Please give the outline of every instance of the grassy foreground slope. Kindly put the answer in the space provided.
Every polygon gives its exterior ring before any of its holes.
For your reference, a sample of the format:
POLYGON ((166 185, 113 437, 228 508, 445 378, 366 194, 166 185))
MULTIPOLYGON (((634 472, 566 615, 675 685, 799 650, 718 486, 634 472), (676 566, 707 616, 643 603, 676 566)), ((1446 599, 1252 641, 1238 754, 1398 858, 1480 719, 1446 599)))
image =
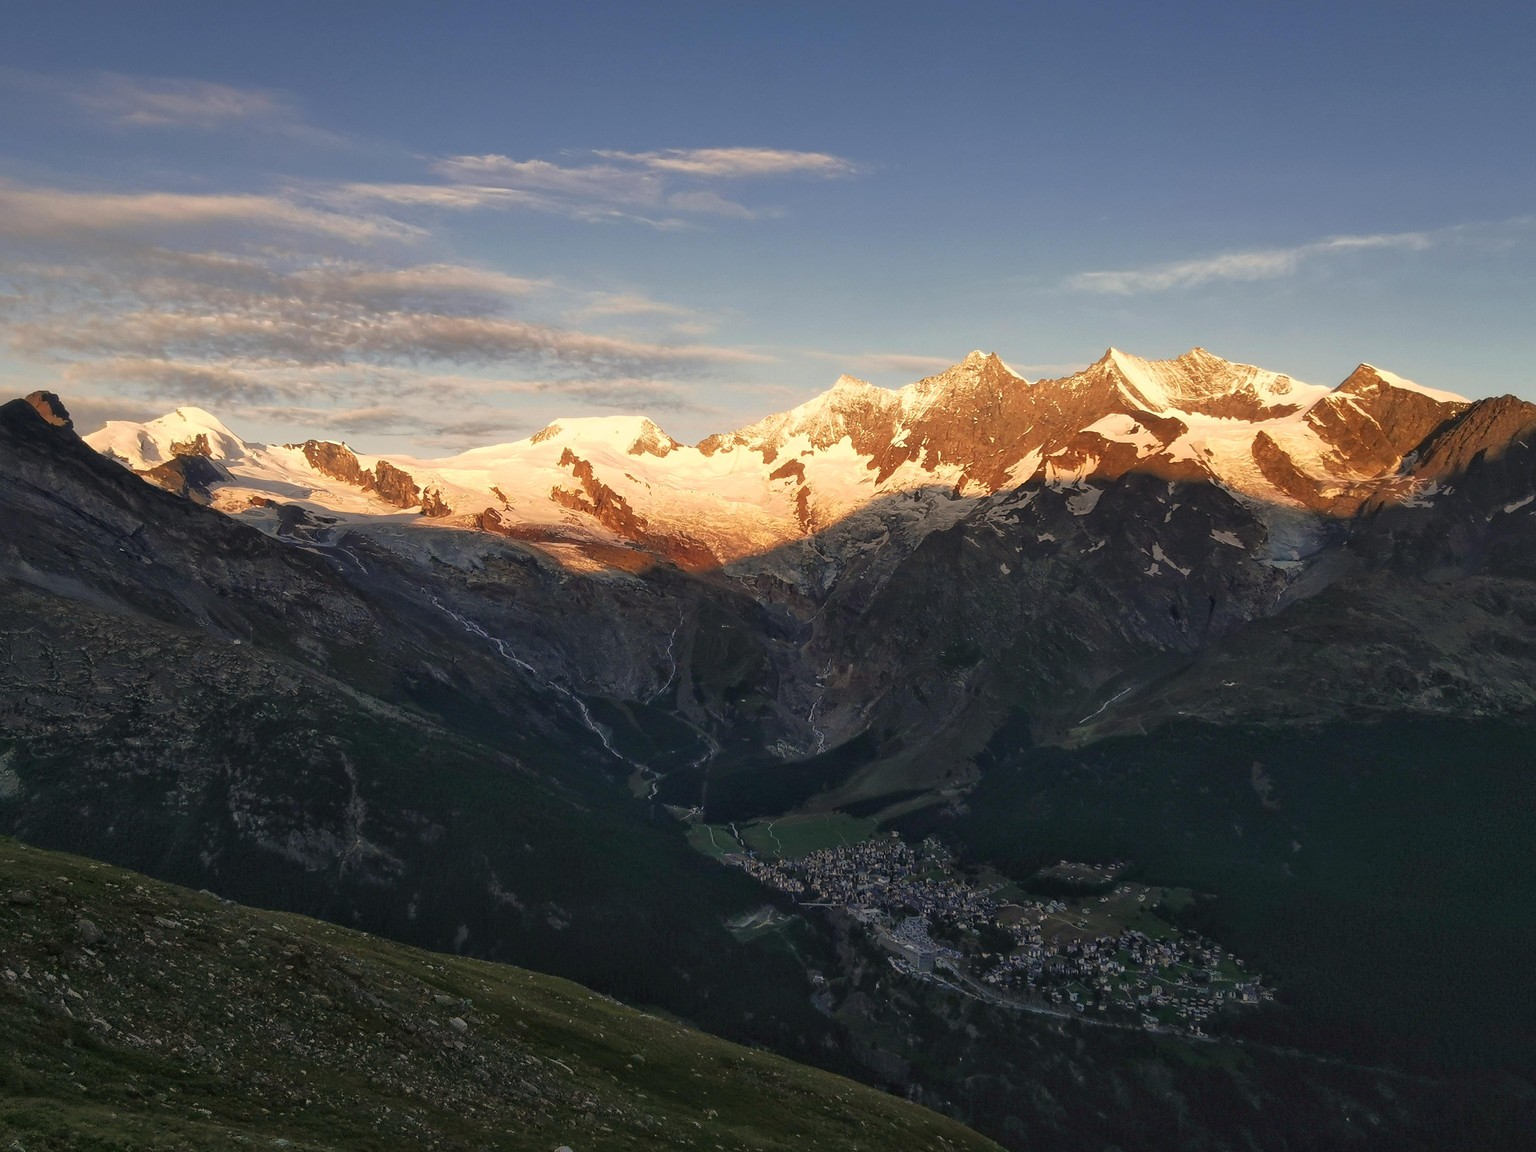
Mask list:
POLYGON ((503 965, 428 953, 302 917, 250 909, 98 863, 0 838, 0 1136, 5 1149, 199 1149, 278 1146, 293 1149, 650 1149, 654 1148, 956 1150, 996 1147, 957 1123, 858 1084, 634 1011, 568 982, 503 965))

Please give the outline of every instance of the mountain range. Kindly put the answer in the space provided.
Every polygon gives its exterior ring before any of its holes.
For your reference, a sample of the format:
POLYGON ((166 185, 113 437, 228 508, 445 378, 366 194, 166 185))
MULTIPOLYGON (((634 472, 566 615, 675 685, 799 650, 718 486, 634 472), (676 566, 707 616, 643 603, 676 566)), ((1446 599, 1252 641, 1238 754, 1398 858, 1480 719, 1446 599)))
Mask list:
POLYGON ((903 1091, 1015 1146, 1132 1147, 1353 1146, 1350 1115, 1379 1115, 1380 1147, 1397 1147, 1457 1115, 1469 1147, 1489 1145, 1458 1100, 1505 1135, 1525 1124, 1532 1057, 1520 966, 1499 961, 1536 945, 1518 915, 1536 896, 1510 857, 1536 828, 1528 765, 1536 750, 1536 406, 1509 396, 1467 401, 1362 364, 1331 390, 1195 350, 1171 361, 1147 361, 1113 350, 1074 376, 1031 383, 984 353, 897 391, 845 378, 807 404, 687 447, 641 417, 559 420, 525 440, 437 460, 362 454, 335 440, 256 445, 199 408, 77 437, 61 400, 43 393, 0 407, 0 643, 0 828, 24 839, 437 949, 520 963, 686 1017, 711 1031, 903 1091), (922 996, 874 994, 882 962, 850 924, 798 915, 779 946, 740 940, 725 924, 764 899, 763 890, 687 848, 687 825, 839 809, 909 836, 941 835, 969 864, 1024 876, 1048 858, 1136 860, 1152 879, 1209 894, 1198 925, 1276 975, 1283 1005, 1227 1064, 1044 1027, 1026 1034, 922 996), (963 1067, 962 1053, 984 1049, 987 1074, 963 1067), (1087 1085, 1113 1084, 1108 1108, 1087 1085))
MULTIPOLYGON (((834 795, 837 802, 879 793, 895 771, 911 787, 963 768, 935 745, 969 756, 1005 713, 1022 706, 1038 739, 1070 739, 1142 722, 1127 709, 1230 636, 1341 581, 1364 581, 1394 550, 1465 504, 1464 476, 1490 477, 1536 427, 1536 406, 1509 396, 1472 402, 1362 364, 1331 390, 1195 350, 1170 361, 1147 361, 1112 349, 1086 370, 1062 379, 1026 382, 996 357, 974 352, 948 371, 895 391, 843 377, 829 391, 794 409, 686 447, 640 416, 559 420, 525 440, 436 461, 359 455, 342 443, 312 440, 275 448, 247 443, 201 409, 181 409, 149 424, 112 423, 87 439, 98 451, 267 533, 340 558, 364 543, 413 563, 473 569, 509 556, 586 589, 578 626, 569 600, 458 606, 454 611, 512 644, 523 671, 582 694, 669 705, 712 746, 746 730, 781 762, 805 759, 868 734, 887 770, 834 795), (699 602, 753 618, 729 686, 698 683, 699 602), (913 746, 932 768, 893 766, 913 746)), ((1457 711, 1468 692, 1485 712, 1518 712, 1536 703, 1519 676, 1468 666, 1454 636, 1443 636, 1449 679, 1358 704, 1457 711)), ((1533 493, 1517 469, 1447 545, 1476 550, 1526 526, 1533 493)), ((1298 705, 1292 693, 1265 704, 1332 713, 1350 702, 1336 697, 1298 705)))
MULTIPOLYGON (((1233 364, 1198 348, 1172 361, 1147 361, 1112 349, 1086 370, 1063 379, 1029 383, 994 356, 974 351, 953 369, 894 391, 845 376, 809 403, 688 447, 642 416, 558 420, 525 440, 435 460, 359 456, 342 443, 312 440, 275 448, 247 443, 203 409, 180 409, 148 424, 113 422, 87 439, 96 449, 169 486, 182 487, 175 461, 198 455, 215 465, 190 482, 226 512, 247 515, 265 499, 301 499, 327 511, 365 517, 410 510, 453 526, 505 532, 546 547, 573 565, 632 567, 613 550, 629 549, 689 570, 762 568, 752 558, 820 534, 904 495, 920 505, 906 534, 913 538, 953 522, 923 497, 977 500, 1034 484, 1086 492, 1134 470, 1180 483, 1212 483, 1284 524, 1287 511, 1349 516, 1369 500, 1401 502, 1421 497, 1483 445, 1449 444, 1432 460, 1418 460, 1426 437, 1474 405, 1364 364, 1331 391, 1250 366, 1233 364)), ((1294 559, 1302 541, 1286 540, 1269 559, 1294 559)), ((1502 426, 1482 433, 1496 438, 1515 429, 1502 426)), ((883 522, 848 528, 866 535, 883 522)))

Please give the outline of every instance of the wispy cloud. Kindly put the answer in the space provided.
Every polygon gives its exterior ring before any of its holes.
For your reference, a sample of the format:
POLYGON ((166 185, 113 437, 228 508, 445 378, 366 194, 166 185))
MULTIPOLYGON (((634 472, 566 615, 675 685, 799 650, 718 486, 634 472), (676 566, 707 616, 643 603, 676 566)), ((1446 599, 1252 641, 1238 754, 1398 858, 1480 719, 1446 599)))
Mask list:
POLYGON ((1165 264, 1142 269, 1088 272, 1073 276, 1066 282, 1070 289, 1106 294, 1123 295, 1189 288, 1220 281, 1259 281, 1295 275, 1305 263, 1333 255, 1370 250, 1424 250, 1435 242, 1428 231, 1358 235, 1343 235, 1292 247, 1248 250, 1165 264))
POLYGON ((322 297, 348 300, 380 309, 403 310, 437 307, 493 311, 509 300, 521 299, 553 287, 548 280, 517 277, 493 270, 443 263, 387 267, 331 262, 320 266, 300 269, 291 274, 294 281, 322 297))
POLYGON ((607 164, 564 166, 541 159, 516 160, 503 155, 488 154, 476 156, 456 156, 437 161, 432 166, 435 172, 457 183, 477 184, 489 187, 539 191, 580 198, 626 203, 658 203, 663 184, 660 178, 638 167, 607 164))
POLYGON ((759 352, 705 343, 687 329, 705 327, 692 311, 635 293, 597 293, 473 265, 409 259, 430 238, 425 231, 376 214, 299 203, 294 195, 81 192, 0 182, 0 242, 27 256, 0 262, 0 335, 14 353, 51 368, 61 385, 86 398, 109 392, 143 402, 200 403, 233 415, 309 407, 337 412, 347 428, 417 433, 445 444, 442 411, 472 412, 478 426, 521 421, 500 407, 511 396, 584 408, 640 405, 670 411, 702 411, 687 383, 771 360, 759 352))
POLYGON ((578 314, 590 317, 603 316, 644 316, 693 317, 697 314, 691 309, 651 298, 638 293, 611 293, 594 293, 589 301, 580 309, 578 314))
POLYGON ((581 325, 594 322, 617 325, 619 331, 665 331, 673 339, 696 339, 707 335, 716 329, 720 317, 693 308, 655 299, 638 292, 591 292, 583 295, 578 303, 564 313, 565 322, 581 325))
POLYGON ((355 207, 371 203, 380 203, 407 208, 419 207, 463 211, 482 209, 520 208, 550 211, 558 210, 559 205, 548 197, 516 189, 469 184, 387 183, 352 182, 325 188, 310 189, 310 196, 333 205, 355 207))
POLYGON ((424 441, 436 447, 465 450, 521 436, 536 430, 538 426, 502 409, 487 409, 479 413, 463 413, 456 419, 436 423, 425 432, 424 441))
POLYGON ((752 220, 758 214, 745 205, 729 200, 710 189, 669 190, 667 179, 639 164, 605 162, 566 166, 542 159, 517 160, 499 154, 448 157, 433 164, 433 171, 458 186, 473 189, 479 207, 518 207, 554 212, 589 221, 632 219, 664 227, 679 224, 678 214, 700 214, 752 220))
POLYGON ((427 443, 455 442, 462 433, 456 430, 472 431, 477 437, 493 430, 507 430, 526 426, 505 410, 493 411, 492 415, 466 416, 466 409, 453 408, 456 418, 445 422, 412 407, 396 404, 377 404, 340 408, 298 404, 257 407, 250 410, 252 416, 302 436, 306 430, 313 430, 326 437, 383 436, 409 436, 427 443))
POLYGON ((727 179, 802 176, 833 178, 855 175, 859 170, 858 166, 846 158, 826 153, 762 148, 735 147, 729 148, 675 149, 645 152, 599 151, 594 154, 607 159, 625 161, 646 169, 708 178, 727 179))
POLYGON ((709 215, 742 220, 753 220, 781 215, 781 211, 775 207, 753 209, 724 197, 714 190, 703 190, 672 192, 665 197, 665 205, 668 209, 686 214, 709 215))
POLYGON ((270 133, 315 144, 342 144, 342 137, 306 122, 299 104, 291 95, 270 89, 240 87, 193 78, 147 77, 104 71, 45 73, 3 66, 0 70, 0 88, 30 94, 59 109, 109 128, 209 132, 239 130, 270 133))
MULTIPOLYGON (((767 357, 745 350, 692 343, 674 344, 623 338, 500 315, 486 315, 476 300, 444 296, 431 308, 405 309, 393 288, 381 296, 358 291, 358 278, 301 272, 277 277, 275 291, 253 291, 227 286, 198 291, 199 286, 156 279, 120 285, 111 300, 67 300, 41 312, 22 304, 10 327, 11 345, 23 354, 98 358, 132 356, 148 364, 188 361, 267 364, 277 362, 304 367, 349 364, 492 364, 509 360, 546 369, 628 378, 665 372, 691 374, 703 367, 767 362, 767 357)), ((394 276, 380 272, 373 275, 387 284, 394 276)))
POLYGON ((125 126, 215 129, 238 123, 298 122, 298 109, 290 100, 268 91, 242 89, 219 83, 196 80, 144 78, 113 74, 98 74, 69 94, 75 104, 113 122, 125 126))
POLYGON ((662 227, 677 227, 693 216, 751 220, 780 214, 775 207, 753 207, 723 195, 713 183, 798 177, 829 179, 854 175, 861 170, 851 160, 825 153, 737 147, 629 152, 609 150, 593 152, 589 163, 560 163, 542 158, 518 159, 498 154, 462 155, 443 158, 431 164, 433 172, 447 181, 447 185, 349 185, 342 191, 353 198, 372 196, 395 203, 412 202, 448 208, 522 208, 559 213, 587 221, 631 219, 662 227))
POLYGON ((353 243, 368 243, 384 239, 407 240, 423 236, 421 229, 380 215, 337 212, 309 207, 280 196, 260 194, 192 194, 161 192, 89 192, 21 185, 0 180, 0 235, 58 242, 89 242, 107 233, 144 240, 150 233, 181 232, 211 226, 239 227, 323 236, 353 243))
MULTIPOLYGON (((533 411, 641 408, 664 412, 713 412, 698 396, 699 382, 748 379, 774 356, 710 342, 714 317, 634 291, 602 292, 451 259, 453 216, 470 211, 533 211, 585 221, 637 221, 659 229, 694 227, 704 220, 756 220, 779 211, 753 201, 772 180, 841 178, 859 171, 851 161, 825 153, 746 148, 591 152, 519 159, 491 153, 426 160, 394 149, 388 155, 401 179, 376 181, 274 177, 210 191, 113 183, 101 173, 47 185, 0 177, 0 339, 39 382, 60 384, 89 413, 133 416, 170 403, 203 403, 237 419, 329 413, 337 430, 418 438, 442 446, 468 430, 525 428, 533 411)), ((183 78, 145 78, 104 72, 52 74, 0 68, 0 102, 25 102, 30 116, 52 117, 62 131, 133 134, 135 148, 159 134, 270 135, 347 143, 308 124, 297 101, 282 92, 183 78)))
POLYGON ((303 381, 269 371, 264 372, 222 363, 149 356, 120 355, 67 363, 60 374, 65 386, 106 385, 123 395, 151 396, 161 400, 241 408, 303 397, 309 390, 303 381))

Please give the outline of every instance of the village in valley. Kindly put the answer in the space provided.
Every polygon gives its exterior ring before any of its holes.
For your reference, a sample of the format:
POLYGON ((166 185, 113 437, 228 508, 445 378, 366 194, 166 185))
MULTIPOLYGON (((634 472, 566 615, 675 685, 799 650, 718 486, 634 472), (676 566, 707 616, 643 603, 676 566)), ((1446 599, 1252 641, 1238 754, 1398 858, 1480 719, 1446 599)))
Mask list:
MULTIPOLYGON (((1175 926, 1164 915, 1194 898, 1187 890, 1153 887, 1121 879, 1129 866, 1123 862, 1095 865, 1064 861, 1038 871, 1026 888, 994 872, 966 873, 935 837, 911 846, 893 832, 877 832, 872 823, 834 814, 785 818, 745 826, 695 824, 689 839, 703 852, 738 868, 801 906, 837 909, 864 924, 887 953, 887 962, 896 971, 996 1005, 1083 1017, 1097 1022, 1202 1037, 1217 1012, 1273 999, 1273 992, 1242 961, 1209 940, 1175 926)), ((737 927, 756 928, 762 920, 749 918, 737 927)))

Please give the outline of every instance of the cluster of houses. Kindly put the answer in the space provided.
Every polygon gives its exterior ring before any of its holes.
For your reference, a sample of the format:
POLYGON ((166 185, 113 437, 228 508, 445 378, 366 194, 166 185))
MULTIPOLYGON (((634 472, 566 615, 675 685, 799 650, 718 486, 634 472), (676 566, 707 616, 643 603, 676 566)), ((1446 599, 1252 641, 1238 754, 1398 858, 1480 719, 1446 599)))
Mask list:
MULTIPOLYGON (((891 952, 894 968, 929 979, 940 968, 986 996, 1034 1002, 1112 1020, 1202 1034, 1204 1022, 1226 1005, 1271 999, 1273 994, 1259 979, 1242 972, 1242 962, 1212 943, 1191 934, 1152 935, 1111 921, 1111 931, 1089 932, 1094 898, 999 901, 995 889, 979 890, 957 871, 944 847, 932 837, 914 848, 893 835, 813 853, 797 860, 770 860, 745 850, 726 859, 802 905, 838 907, 867 924, 891 952), (943 941, 932 937, 941 925, 943 941)), ((1095 898, 1099 904, 1144 905, 1149 890, 1125 884, 1095 898)))
POLYGON ((930 838, 915 849, 893 835, 811 854, 798 860, 778 862, 774 867, 781 880, 780 891, 792 892, 796 884, 815 895, 817 902, 848 908, 861 908, 955 924, 964 932, 995 919, 998 907, 996 900, 953 878, 948 857, 937 840, 930 838))
POLYGON ((1204 1023, 1224 1005, 1272 999, 1273 993, 1256 977, 1236 980, 1231 973, 1243 963, 1209 942, 1190 936, 1154 937, 1135 929, 1066 940, 1042 939, 1038 925, 1019 922, 1010 927, 1020 947, 992 963, 980 978, 989 985, 1085 1012, 1091 1008, 1120 1017, 1139 1017, 1147 1028, 1173 1025, 1201 1035, 1204 1023))

